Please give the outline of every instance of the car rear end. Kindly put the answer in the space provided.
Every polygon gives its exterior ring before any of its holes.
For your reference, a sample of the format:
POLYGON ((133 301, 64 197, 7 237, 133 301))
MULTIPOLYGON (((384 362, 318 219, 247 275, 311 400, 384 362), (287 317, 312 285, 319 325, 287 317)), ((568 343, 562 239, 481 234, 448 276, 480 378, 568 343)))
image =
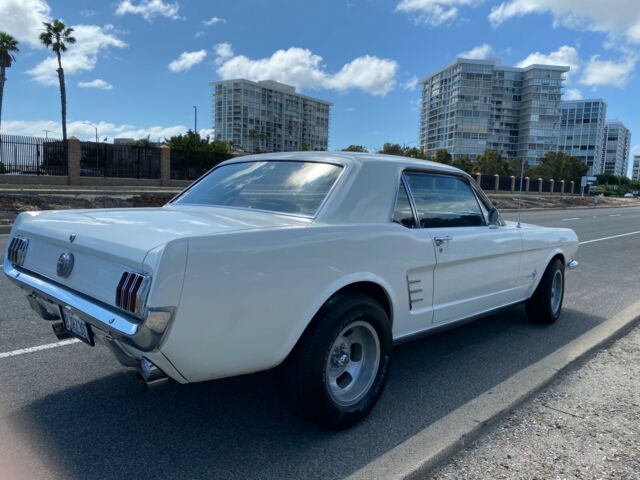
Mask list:
POLYGON ((136 368, 149 385, 165 381, 169 376, 180 382, 186 381, 160 351, 161 341, 172 320, 179 301, 187 249, 187 238, 177 238, 153 248, 139 242, 102 235, 99 226, 69 229, 69 220, 75 213, 56 212, 59 216, 39 222, 38 213, 23 214, 16 221, 8 241, 3 264, 4 274, 15 284, 25 291, 31 307, 44 319, 51 322, 54 333, 60 339, 74 337, 91 346, 100 343, 106 345, 123 365, 136 368), (162 283, 153 280, 162 277, 162 283))

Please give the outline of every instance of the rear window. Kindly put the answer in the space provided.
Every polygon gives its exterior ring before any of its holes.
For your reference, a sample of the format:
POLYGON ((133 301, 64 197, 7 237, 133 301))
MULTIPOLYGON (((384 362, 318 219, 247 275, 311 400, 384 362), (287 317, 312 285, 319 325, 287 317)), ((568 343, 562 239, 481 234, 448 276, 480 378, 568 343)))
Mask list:
POLYGON ((340 174, 342 167, 327 163, 292 161, 264 161, 254 162, 234 163, 218 167, 176 200, 173 204, 192 204, 244 208, 271 211, 281 213, 310 216, 315 214, 340 174))

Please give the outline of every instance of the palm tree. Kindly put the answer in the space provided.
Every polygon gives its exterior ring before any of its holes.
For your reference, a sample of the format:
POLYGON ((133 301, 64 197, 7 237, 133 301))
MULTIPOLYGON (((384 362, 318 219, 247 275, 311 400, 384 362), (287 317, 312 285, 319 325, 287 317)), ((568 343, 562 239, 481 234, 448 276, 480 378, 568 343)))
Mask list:
POLYGON ((4 84, 6 80, 5 72, 7 68, 11 67, 12 63, 15 62, 15 56, 12 54, 19 51, 17 40, 6 32, 0 32, 0 127, 1 125, 2 103, 3 100, 4 84))
POLYGON ((42 22, 46 30, 40 34, 39 38, 42 44, 51 49, 56 54, 58 66, 57 72, 59 78, 61 102, 62 126, 63 140, 67 140, 66 121, 66 92, 63 67, 61 61, 61 52, 67 51, 67 45, 73 44, 77 41, 72 35, 74 29, 66 27, 65 23, 55 18, 52 23, 46 22, 42 22))

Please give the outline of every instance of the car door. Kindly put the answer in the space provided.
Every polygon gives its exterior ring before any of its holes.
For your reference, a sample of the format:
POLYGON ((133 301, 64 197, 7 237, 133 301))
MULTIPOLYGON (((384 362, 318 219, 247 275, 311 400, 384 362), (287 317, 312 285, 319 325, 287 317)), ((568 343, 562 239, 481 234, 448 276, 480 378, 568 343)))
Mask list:
POLYGON ((429 234, 418 227, 414 206, 410 201, 404 178, 402 178, 399 185, 394 214, 393 221, 403 226, 406 234, 411 239, 410 246, 412 253, 411 260, 402 270, 403 278, 398 279, 399 284, 403 284, 406 292, 408 315, 401 315, 403 321, 394 324, 394 328, 398 328, 400 337, 424 330, 432 325, 433 319, 433 281, 436 262, 435 251, 432 240, 429 234))
POLYGON ((436 257, 433 284, 433 324, 451 322, 481 313, 516 301, 516 280, 518 272, 522 245, 520 232, 515 228, 504 225, 489 225, 487 207, 482 204, 467 178, 453 174, 440 174, 413 171, 404 173, 421 227, 432 239, 436 257))

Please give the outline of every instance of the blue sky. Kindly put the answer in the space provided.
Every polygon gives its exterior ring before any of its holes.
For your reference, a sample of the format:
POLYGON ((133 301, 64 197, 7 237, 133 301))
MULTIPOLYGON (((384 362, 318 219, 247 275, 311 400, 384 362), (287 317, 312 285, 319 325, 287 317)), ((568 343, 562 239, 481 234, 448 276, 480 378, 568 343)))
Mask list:
POLYGON ((69 132, 84 139, 94 136, 94 129, 81 122, 97 123, 101 137, 150 135, 153 140, 193 126, 193 105, 198 105, 198 128, 211 129, 210 81, 241 76, 255 79, 272 78, 297 85, 303 93, 332 101, 330 147, 338 149, 353 143, 377 149, 386 141, 413 145, 417 141, 419 89, 415 83, 466 52, 473 57, 497 59, 507 65, 534 63, 565 63, 573 67, 565 88, 569 97, 602 97, 608 102, 608 117, 623 120, 632 131, 632 146, 640 154, 640 111, 638 63, 640 52, 640 11, 635 0, 336 0, 325 1, 265 0, 208 1, 200 0, 116 0, 107 2, 82 0, 0 0, 0 30, 9 31, 22 42, 15 66, 7 71, 2 126, 3 133, 42 135, 45 128, 59 136, 59 97, 53 55, 36 44, 41 20, 56 17, 76 28, 78 41, 63 58, 67 79, 69 132))

